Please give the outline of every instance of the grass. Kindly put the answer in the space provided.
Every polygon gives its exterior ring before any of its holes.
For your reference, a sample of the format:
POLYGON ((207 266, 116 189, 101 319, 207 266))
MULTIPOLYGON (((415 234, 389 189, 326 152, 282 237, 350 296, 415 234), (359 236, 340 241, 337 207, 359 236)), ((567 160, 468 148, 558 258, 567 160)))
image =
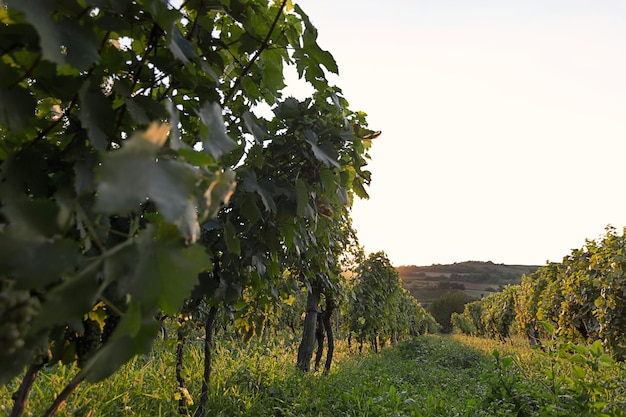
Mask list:
MULTIPOLYGON (((503 356, 514 357, 517 362, 530 365, 524 371, 537 378, 544 366, 521 339, 506 344, 461 336, 421 336, 384 349, 379 354, 350 352, 343 340, 337 343, 333 368, 329 374, 314 372, 303 374, 295 369, 298 340, 293 337, 284 337, 263 343, 259 339, 245 345, 233 336, 217 336, 207 415, 216 416, 479 416, 511 415, 516 402, 502 394, 499 399, 493 386, 502 383, 494 377, 499 373, 492 351, 497 348, 503 356)), ((150 355, 135 358, 109 379, 96 384, 81 384, 59 412, 58 416, 178 416, 178 396, 185 394, 178 391, 174 375, 175 341, 158 341, 150 355)), ((41 415, 55 396, 77 371, 73 366, 60 365, 46 369, 37 379, 25 415, 41 415)), ((194 339, 186 351, 185 372, 189 382, 188 389, 194 399, 199 396, 202 370, 202 339, 194 339)), ((12 393, 16 388, 16 382, 0 389, 0 414, 9 414, 12 393)), ((517 389, 525 388, 519 381, 503 380, 517 389)), ((195 409, 196 405, 190 405, 190 415, 195 409)))

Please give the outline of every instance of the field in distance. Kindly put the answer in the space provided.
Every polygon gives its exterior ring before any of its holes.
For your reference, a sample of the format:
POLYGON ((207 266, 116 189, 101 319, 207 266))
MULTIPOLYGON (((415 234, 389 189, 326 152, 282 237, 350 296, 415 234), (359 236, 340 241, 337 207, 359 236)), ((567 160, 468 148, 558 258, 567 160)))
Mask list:
POLYGON ((435 264, 428 266, 401 266, 396 268, 402 280, 403 287, 410 291, 413 296, 425 306, 448 290, 460 290, 472 297, 477 298, 487 295, 491 292, 499 291, 508 284, 520 284, 522 275, 531 274, 541 266, 527 265, 514 265, 496 264, 490 261, 485 262, 477 261, 467 261, 447 265, 435 264))

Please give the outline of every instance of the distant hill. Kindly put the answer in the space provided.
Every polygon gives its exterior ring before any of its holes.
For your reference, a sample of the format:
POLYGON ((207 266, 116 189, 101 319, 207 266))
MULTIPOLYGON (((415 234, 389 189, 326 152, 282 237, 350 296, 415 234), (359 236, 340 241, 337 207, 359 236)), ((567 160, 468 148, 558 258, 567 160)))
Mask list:
POLYGON ((401 266, 396 268, 402 280, 404 287, 425 306, 446 291, 453 289, 461 290, 473 297, 479 298, 493 291, 497 291, 508 284, 520 284, 522 275, 534 273, 540 266, 526 265, 516 265, 494 264, 493 262, 467 261, 447 265, 435 264, 428 266, 401 266))

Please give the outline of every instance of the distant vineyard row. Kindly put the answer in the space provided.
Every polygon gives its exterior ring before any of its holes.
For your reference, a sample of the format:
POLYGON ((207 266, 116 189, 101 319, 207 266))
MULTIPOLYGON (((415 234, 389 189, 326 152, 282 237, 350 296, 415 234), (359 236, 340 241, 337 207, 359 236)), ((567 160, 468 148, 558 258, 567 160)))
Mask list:
POLYGON ((605 235, 596 240, 588 240, 582 248, 574 250, 559 263, 549 263, 533 273, 523 277, 520 285, 508 286, 502 291, 465 305, 464 312, 453 314, 452 323, 464 333, 506 340, 515 327, 527 335, 532 344, 537 343, 546 335, 543 324, 550 329, 554 328, 554 334, 561 340, 591 342, 600 340, 605 348, 618 359, 623 359, 626 352, 626 237, 612 227, 607 227, 605 235))

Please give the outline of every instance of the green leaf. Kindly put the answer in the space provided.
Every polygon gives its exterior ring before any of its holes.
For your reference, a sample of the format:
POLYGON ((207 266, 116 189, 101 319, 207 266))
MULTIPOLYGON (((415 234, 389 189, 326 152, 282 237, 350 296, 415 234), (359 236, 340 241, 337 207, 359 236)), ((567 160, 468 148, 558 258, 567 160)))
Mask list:
POLYGON ((595 340, 589 348, 589 352, 590 352, 592 356, 597 358, 601 356, 603 354, 603 350, 602 341, 600 340, 595 340))
POLYGON ((367 199, 370 197, 369 196, 367 192, 362 183, 355 178, 352 184, 353 190, 358 197, 362 199, 367 199))
POLYGON ((196 151, 190 148, 182 147, 177 150, 177 154, 184 158, 184 160, 195 166, 202 167, 207 166, 211 166, 215 165, 215 161, 209 154, 202 152, 196 151))
POLYGON ((224 226, 224 237, 227 247, 229 251, 235 254, 240 255, 241 251, 239 238, 237 237, 237 233, 235 228, 231 222, 227 221, 224 226))
POLYGON ((92 266, 98 266, 99 262, 95 261, 90 268, 83 269, 78 273, 68 277, 65 281, 55 287, 46 293, 45 300, 42 304, 41 309, 33 324, 33 329, 36 331, 48 328, 74 320, 80 321, 85 313, 90 311, 97 299, 100 287, 97 278, 97 269, 92 266))
POLYGON ((336 192, 338 200, 339 200, 341 204, 345 206, 349 206, 350 204, 350 198, 348 193, 344 187, 338 187, 336 192))
POLYGON ((218 159, 224 154, 231 151, 236 147, 236 143, 227 134, 219 104, 206 102, 198 111, 197 113, 202 123, 206 128, 205 132, 201 136, 204 150, 210 154, 214 159, 218 159))
POLYGON ((254 194, 246 193, 244 201, 241 206, 241 211, 244 217, 249 220, 252 224, 256 222, 261 219, 262 215, 257 204, 257 199, 254 194))
MULTIPOLYGON (((119 284, 122 291, 130 294, 143 305, 150 306, 156 306, 166 314, 175 314, 198 281, 198 274, 211 267, 210 258, 201 246, 193 245, 186 247, 174 236, 162 236, 157 240, 155 236, 154 226, 150 226, 142 232, 137 240, 137 259, 132 259, 133 265, 118 265, 114 267, 118 269, 124 268, 129 271, 127 277, 119 284)), ((120 258, 120 262, 128 262, 129 257, 120 258)))
POLYGON ((297 208, 297 212, 298 216, 303 216, 305 213, 305 209, 308 204, 309 200, 309 196, 308 191, 306 184, 302 179, 298 178, 296 181, 296 186, 297 208))
POLYGON ((50 238, 57 234, 61 233, 61 224, 59 224, 59 206, 51 200, 41 198, 37 199, 18 198, 5 201, 1 211, 13 226, 14 230, 25 236, 35 236, 45 238, 50 238))
POLYGON ((127 140, 121 149, 106 155, 98 172, 99 182, 97 187, 98 193, 95 210, 107 214, 132 212, 148 199, 154 201, 165 220, 178 226, 179 230, 189 242, 195 242, 200 232, 196 210, 195 193, 198 180, 198 172, 190 166, 180 161, 155 158, 159 147, 138 135, 134 135, 131 139, 127 140))
POLYGON ((165 30, 172 27, 181 17, 180 12, 175 8, 170 8, 168 3, 161 0, 146 0, 145 5, 156 22, 159 26, 165 30))
POLYGON ((43 237, 25 234, 22 229, 12 224, 6 227, 4 233, 0 233, 0 275, 11 276, 16 282, 16 288, 33 289, 42 289, 51 284, 61 280, 63 275, 74 270, 81 258, 75 241, 43 239, 43 237))
MULTIPOLYGON (((185 150, 190 150, 190 147, 181 140, 181 137, 179 125, 180 124, 179 117, 179 113, 173 102, 167 99, 165 107, 169 115, 169 119, 171 128, 169 140, 170 146, 174 151, 185 150)), ((204 153, 197 152, 193 152, 197 154, 202 155, 204 153)), ((194 164, 200 166, 205 164, 194 164)))
POLYGON ((7 0, 8 5, 23 12, 28 20, 35 28, 39 34, 40 46, 43 58, 53 62, 60 66, 68 63, 79 70, 85 70, 98 61, 99 57, 98 50, 98 45, 92 33, 85 29, 75 19, 63 18, 56 21, 54 14, 57 2, 46 0, 33 0, 29 1, 7 0))
POLYGON ((283 59, 282 52, 277 49, 266 49, 260 56, 260 64, 262 75, 262 85, 266 88, 274 95, 285 87, 283 72, 283 59))
POLYGON ((280 227, 281 234, 284 238, 284 243, 286 247, 291 249, 296 248, 295 238, 296 238, 295 228, 293 224, 286 223, 280 227))
POLYGON ((124 100, 127 109, 132 118, 135 122, 139 124, 146 125, 150 124, 151 120, 142 106, 138 103, 137 103, 135 98, 130 97, 126 97, 124 100))
POLYGON ((257 143, 262 143, 265 139, 268 133, 258 125, 255 120, 255 116, 250 112, 245 112, 242 117, 243 120, 248 131, 253 134, 254 138, 257 143))
MULTIPOLYGON (((0 89, 4 90, 19 83, 21 78, 20 75, 15 67, 8 64, 2 60, 0 60, 0 89)), ((0 36, 4 35, 3 34, 3 28, 8 26, 1 25, 0 28, 0 36)), ((11 44, 3 46, 6 48, 10 48, 11 44)), ((16 38, 15 43, 19 42, 16 38)), ((11 25, 14 26, 19 26, 17 25, 11 25)))
POLYGON ((197 55, 192 45, 188 40, 184 38, 180 31, 178 27, 174 24, 170 32, 170 39, 168 45, 168 47, 176 59, 178 59, 184 63, 188 63, 190 58, 195 58, 197 55))
POLYGON ((266 211, 270 211, 274 212, 277 210, 277 206, 270 193, 267 191, 258 183, 256 175, 253 171, 247 170, 242 173, 243 181, 243 186, 246 191, 251 192, 256 192, 260 196, 263 203, 266 211))
POLYGON ((331 148, 325 146, 324 149, 317 144, 319 139, 316 134, 312 131, 307 129, 303 132, 305 136, 306 140, 310 145, 316 158, 330 168, 331 165, 337 168, 340 168, 340 166, 336 159, 329 154, 333 151, 331 148))
MULTIPOLYGON (((0 50, 7 51, 16 45, 23 45, 30 51, 36 51, 38 47, 39 41, 38 35, 34 27, 26 23, 19 23, 14 21, 9 24, 0 25, 0 50)), ((4 86, 13 84, 16 79, 8 77, 10 78, 0 80, 0 85, 4 86)), ((0 11, 0 20, 4 20, 2 15, 2 11, 0 11)), ((8 13, 5 10, 4 13, 8 13)))
POLYGON ((555 329, 553 325, 550 323, 546 321, 542 321, 541 323, 545 331, 551 335, 555 333, 555 329))
POLYGON ((133 241, 127 241, 128 244, 108 256, 104 260, 103 270, 104 278, 104 284, 109 285, 114 282, 123 283, 131 281, 137 265, 137 260, 140 255, 138 245, 133 241))
POLYGON ((6 126, 9 130, 18 131, 25 127, 28 121, 34 117, 36 104, 35 100, 29 91, 19 86, 9 88, 0 88, 0 125, 6 126))
POLYGON ((115 121, 115 117, 111 106, 111 102, 99 91, 90 89, 90 83, 86 82, 80 89, 79 94, 80 109, 78 115, 80 121, 82 125, 89 132, 89 139, 93 146, 99 151, 105 151, 108 146, 109 138, 112 134, 115 121))
POLYGON ((310 55, 318 64, 322 65, 329 71, 335 74, 339 73, 337 64, 334 58, 330 52, 323 50, 319 47, 317 43, 312 43, 307 51, 310 55))

